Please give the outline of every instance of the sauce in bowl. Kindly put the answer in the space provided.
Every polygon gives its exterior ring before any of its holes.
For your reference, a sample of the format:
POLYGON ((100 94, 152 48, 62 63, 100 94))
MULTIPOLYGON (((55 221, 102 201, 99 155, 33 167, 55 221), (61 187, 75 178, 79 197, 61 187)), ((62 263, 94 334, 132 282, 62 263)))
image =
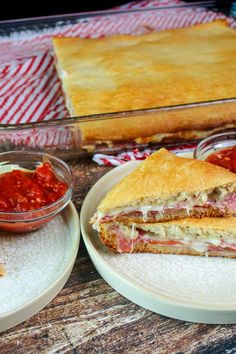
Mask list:
POLYGON ((206 160, 207 161, 219 166, 223 167, 229 170, 234 173, 236 173, 236 146, 232 146, 217 151, 209 155, 206 160))
POLYGON ((0 212, 22 212, 39 209, 55 202, 65 194, 68 188, 67 184, 64 182, 59 180, 54 173, 52 166, 49 162, 45 162, 37 167, 35 171, 31 172, 27 172, 15 169, 10 172, 4 173, 0 175, 0 212))

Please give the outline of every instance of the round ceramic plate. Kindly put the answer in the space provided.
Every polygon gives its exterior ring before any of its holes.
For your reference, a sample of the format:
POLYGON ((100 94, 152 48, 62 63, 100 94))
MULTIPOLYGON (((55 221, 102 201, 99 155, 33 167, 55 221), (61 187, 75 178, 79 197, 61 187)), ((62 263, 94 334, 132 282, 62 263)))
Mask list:
POLYGON ((85 244, 92 260, 100 275, 117 291, 135 303, 157 313, 170 317, 193 322, 222 324, 231 323, 236 323, 236 260, 217 257, 198 257, 178 255, 132 254, 114 254, 101 244, 97 234, 92 228, 89 221, 100 201, 109 190, 115 184, 134 169, 138 165, 139 161, 133 161, 125 164, 114 169, 101 178, 93 187, 88 194, 83 204, 81 212, 81 229, 85 244))
POLYGON ((43 228, 30 233, 14 235, 3 231, 0 232, 0 263, 3 263, 6 269, 6 275, 0 278, 0 332, 10 328, 24 321, 36 313, 48 304, 57 294, 62 288, 66 282, 72 270, 76 257, 80 241, 79 218, 76 210, 71 201, 66 208, 43 228))

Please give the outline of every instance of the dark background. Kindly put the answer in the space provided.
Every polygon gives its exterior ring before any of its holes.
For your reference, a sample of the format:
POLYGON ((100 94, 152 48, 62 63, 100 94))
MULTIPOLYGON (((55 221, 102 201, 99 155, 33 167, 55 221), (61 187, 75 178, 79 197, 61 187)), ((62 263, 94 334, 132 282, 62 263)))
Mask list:
POLYGON ((1 7, 0 16, 0 20, 16 19, 23 18, 43 16, 56 15, 73 13, 82 12, 104 10, 130 2, 126 0, 122 1, 116 0, 101 0, 97 2, 88 0, 83 1, 75 0, 52 1, 52 0, 45 1, 35 0, 18 0, 18 2, 15 0, 4 0, 4 6, 1 7), (7 5, 7 1, 9 2, 7 5))
MULTIPOLYGON (((2 5, 0 15, 0 20, 6 20, 24 18, 33 17, 54 15, 74 13, 81 12, 94 11, 107 9, 124 4, 131 1, 107 0, 101 0, 97 2, 88 0, 82 2, 78 0, 57 1, 47 0, 49 1, 41 0, 27 0, 29 1, 21 0, 16 1, 14 0, 5 0, 2 5)), ((217 0, 218 7, 222 7, 223 12, 228 12, 232 1, 228 0, 221 1, 217 0)), ((187 2, 195 2, 191 1, 185 0, 187 2)))

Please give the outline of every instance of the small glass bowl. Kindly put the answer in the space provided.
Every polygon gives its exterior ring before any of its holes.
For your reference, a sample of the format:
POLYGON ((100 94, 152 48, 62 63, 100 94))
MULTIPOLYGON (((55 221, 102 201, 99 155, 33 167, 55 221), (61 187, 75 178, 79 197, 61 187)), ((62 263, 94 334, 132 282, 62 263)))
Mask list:
POLYGON ((0 211, 0 229, 16 233, 20 233, 27 232, 41 228, 43 226, 56 216, 61 211, 62 211, 69 202, 72 196, 73 186, 73 175, 68 165, 62 160, 47 154, 41 152, 21 151, 10 151, 8 152, 0 153, 0 164, 4 162, 3 166, 16 165, 15 170, 17 166, 24 169, 35 171, 36 169, 42 162, 49 161, 53 168, 54 172, 58 179, 64 182, 68 185, 68 189, 64 195, 56 201, 42 208, 23 212, 4 212, 0 211))
POLYGON ((208 156, 217 151, 226 148, 234 146, 236 146, 236 131, 231 131, 229 132, 222 133, 214 135, 213 135, 201 141, 197 146, 194 151, 193 157, 196 159, 202 160, 206 160, 208 156))

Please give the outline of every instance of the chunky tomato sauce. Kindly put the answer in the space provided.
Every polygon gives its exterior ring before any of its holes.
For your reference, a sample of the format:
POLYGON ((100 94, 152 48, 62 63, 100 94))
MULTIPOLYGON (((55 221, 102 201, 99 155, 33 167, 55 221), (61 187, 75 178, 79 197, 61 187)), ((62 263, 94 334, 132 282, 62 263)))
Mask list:
POLYGON ((207 157, 207 161, 213 163, 213 164, 221 166, 235 173, 236 173, 236 146, 231 146, 233 147, 226 148, 218 151, 211 154, 207 157))
POLYGON ((19 170, 14 170, 0 175, 0 211, 5 212, 21 212, 38 209, 51 204, 64 195, 68 188, 67 184, 57 179, 54 173, 50 162, 45 162, 37 168, 34 172, 26 172, 19 170))

